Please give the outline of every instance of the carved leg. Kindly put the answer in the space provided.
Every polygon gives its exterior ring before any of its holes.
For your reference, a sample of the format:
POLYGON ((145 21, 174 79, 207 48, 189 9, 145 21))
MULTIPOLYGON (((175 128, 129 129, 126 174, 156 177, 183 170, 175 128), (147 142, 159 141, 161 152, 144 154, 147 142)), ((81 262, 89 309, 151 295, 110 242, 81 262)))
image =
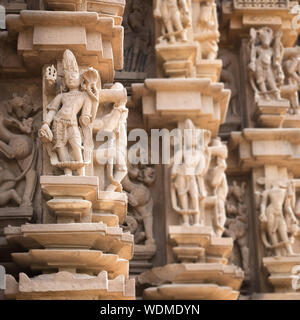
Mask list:
POLYGON ((247 238, 245 237, 238 239, 237 242, 239 246, 241 254, 242 261, 242 265, 243 269, 247 275, 249 272, 249 249, 246 243, 247 242, 247 238))
POLYGON ((172 19, 171 17, 174 26, 175 26, 176 31, 179 31, 180 33, 181 38, 182 42, 187 42, 187 35, 186 31, 183 27, 181 21, 180 12, 177 10, 173 10, 172 15, 172 19))
POLYGON ((22 200, 21 198, 14 189, 12 189, 7 191, 1 192, 0 197, 0 206, 4 206, 5 205, 11 200, 13 200, 19 205, 21 204, 22 200))
POLYGON ((280 224, 278 229, 280 237, 281 237, 282 241, 283 241, 287 244, 285 245, 288 255, 294 255, 294 254, 290 241, 288 237, 287 227, 284 221, 283 220, 280 224))
MULTIPOLYGON (((181 208, 184 210, 188 210, 188 197, 186 192, 185 194, 179 195, 180 205, 181 203, 181 208)), ((189 226, 189 215, 184 214, 183 217, 183 225, 185 226, 189 226)))
POLYGON ((32 169, 28 171, 25 177, 26 177, 25 191, 24 192, 21 207, 28 207, 32 205, 32 200, 36 184, 37 179, 37 175, 35 170, 32 169))
POLYGON ((8 145, 2 141, 0 141, 0 152, 1 152, 9 159, 13 159, 14 157, 14 152, 13 148, 12 148, 8 145))
POLYGON ((146 240, 146 244, 155 244, 155 240, 153 238, 153 217, 150 215, 146 216, 148 217, 143 218, 144 228, 145 228, 146 240))
MULTIPOLYGON (((60 162, 64 162, 69 161, 68 152, 67 147, 58 147, 57 150, 58 155, 59 159, 60 162)), ((72 175, 72 170, 67 168, 65 168, 64 171, 65 175, 70 176, 72 175)))

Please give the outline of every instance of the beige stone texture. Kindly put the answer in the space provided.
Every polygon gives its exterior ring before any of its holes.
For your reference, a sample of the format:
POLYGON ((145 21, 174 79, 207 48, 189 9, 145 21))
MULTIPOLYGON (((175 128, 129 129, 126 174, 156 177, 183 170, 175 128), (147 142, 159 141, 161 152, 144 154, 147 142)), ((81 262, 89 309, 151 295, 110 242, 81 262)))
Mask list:
POLYGON ((97 12, 100 17, 113 17, 116 25, 121 25, 125 4, 125 0, 115 0, 111 1, 107 0, 91 0, 93 1, 87 0, 82 1, 74 0, 65 0, 61 1, 51 0, 44 0, 44 4, 46 9, 58 11, 80 11, 97 12))
POLYGON ((160 285, 165 283, 180 284, 192 284, 207 283, 230 287, 234 290, 239 290, 242 281, 244 276, 243 272, 240 268, 233 266, 228 266, 218 263, 191 263, 187 264, 184 263, 180 264, 169 264, 162 267, 153 268, 137 277, 137 281, 142 284, 160 285))
POLYGON ((297 146, 300 142, 300 134, 299 130, 295 128, 277 129, 264 129, 248 128, 250 129, 245 129, 241 132, 234 132, 232 133, 228 144, 229 152, 236 150, 238 150, 238 158, 230 158, 228 164, 228 172, 233 172, 235 171, 244 172, 248 171, 252 168, 258 168, 267 165, 276 165, 284 167, 291 171, 295 176, 299 176, 298 155, 297 146), (234 161, 239 161, 239 167, 236 166, 237 162, 234 161))
POLYGON ((293 271, 293 267, 299 266, 300 256, 290 256, 284 257, 276 256, 274 257, 268 257, 263 259, 263 263, 266 268, 270 274, 269 279, 273 286, 276 293, 291 292, 295 292, 297 288, 293 288, 293 280, 297 284, 298 277, 297 273, 293 271))
POLYGON ((119 275, 124 275, 127 279, 129 266, 128 260, 120 259, 116 254, 105 254, 101 251, 94 250, 74 249, 46 249, 42 250, 34 249, 24 253, 13 253, 12 256, 14 262, 22 268, 41 271, 45 272, 66 271, 91 274, 97 274, 102 271, 107 271, 110 279, 113 279, 119 275))
POLYGON ((17 242, 22 248, 31 249, 30 244, 30 238, 33 243, 38 243, 42 247, 49 249, 55 249, 62 248, 67 249, 80 248, 98 250, 108 253, 118 254, 120 258, 131 260, 133 253, 133 237, 131 234, 123 233, 121 228, 117 227, 107 227, 106 224, 101 223, 51 224, 36 225, 34 224, 28 224, 21 226, 20 233, 15 233, 15 240, 13 234, 9 235, 7 228, 6 233, 10 242, 17 242))
POLYGON ((231 289, 233 288, 223 286, 219 286, 215 284, 174 284, 170 285, 166 284, 153 288, 151 287, 144 290, 143 298, 146 300, 237 300, 239 296, 239 292, 231 289))
POLYGON ((38 71, 44 65, 61 58, 63 53, 67 48, 75 52, 77 60, 79 65, 85 65, 94 67, 101 74, 101 78, 106 82, 110 82, 113 80, 114 70, 122 69, 123 65, 123 28, 119 25, 115 23, 113 17, 108 16, 102 17, 95 12, 76 12, 54 11, 34 11, 26 10, 20 12, 20 15, 8 15, 6 21, 8 30, 10 34, 18 33, 18 51, 23 57, 26 66, 34 71, 38 71), (71 22, 76 19, 76 26, 71 22))
POLYGON ((134 280, 127 280, 121 275, 112 280, 108 279, 107 272, 103 271, 96 276, 74 274, 67 272, 61 272, 54 274, 41 275, 30 279, 23 273, 20 274, 19 284, 12 277, 11 282, 14 280, 14 287, 10 286, 11 289, 6 291, 6 297, 11 299, 14 294, 17 300, 100 300, 133 300, 135 297, 135 293, 134 280))
POLYGON ((213 136, 217 135, 220 124, 224 122, 229 101, 230 95, 230 90, 224 89, 224 85, 220 83, 212 83, 210 79, 147 79, 144 84, 137 84, 133 85, 133 94, 132 99, 136 106, 142 106, 144 122, 147 128, 171 128, 179 122, 182 122, 189 117, 197 127, 211 131, 213 136))
POLYGON ((297 1, 287 1, 283 4, 279 4, 279 1, 274 1, 271 6, 266 0, 259 4, 250 3, 244 0, 228 2, 222 2, 222 19, 220 23, 221 27, 229 23, 229 27, 224 34, 222 39, 226 44, 238 42, 239 39, 244 38, 251 28, 255 27, 255 28, 267 26, 275 30, 283 30, 283 43, 285 47, 293 46, 299 33, 299 29, 295 29, 292 22, 296 15, 297 14, 291 12, 293 7, 298 4, 297 1))

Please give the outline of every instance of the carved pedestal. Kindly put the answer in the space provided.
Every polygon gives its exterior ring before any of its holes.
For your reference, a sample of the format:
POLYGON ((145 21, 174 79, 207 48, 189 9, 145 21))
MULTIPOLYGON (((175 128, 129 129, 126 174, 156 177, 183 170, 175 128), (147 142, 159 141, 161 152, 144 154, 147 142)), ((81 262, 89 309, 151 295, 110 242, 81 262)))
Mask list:
POLYGON ((162 60, 164 75, 167 77, 174 78, 178 77, 179 78, 193 77, 195 74, 195 66, 197 51, 197 44, 192 42, 193 43, 181 43, 179 42, 174 44, 160 44, 156 45, 156 50, 158 57, 162 60))
POLYGON ((214 83, 209 79, 199 79, 192 78, 188 79, 146 79, 144 84, 133 84, 133 102, 136 106, 141 105, 142 107, 144 120, 147 128, 168 128, 176 126, 178 122, 183 121, 189 117, 197 127, 212 131, 212 135, 216 136, 218 131, 219 125, 225 121, 227 108, 230 97, 230 91, 224 88, 223 83, 214 83))
POLYGON ((197 78, 207 78, 211 79, 212 82, 217 82, 219 81, 222 68, 222 61, 217 59, 213 60, 207 59, 200 59, 197 61, 196 68, 196 74, 197 78))
POLYGON ((287 113, 290 107, 289 102, 288 100, 275 101, 264 100, 260 100, 257 102, 256 121, 257 125, 260 127, 279 128, 283 126, 284 126, 285 121, 287 113))
POLYGON ((268 257, 263 259, 263 263, 266 268, 270 274, 269 280, 272 284, 274 288, 275 293, 292 292, 296 292, 298 283, 298 278, 299 278, 298 274, 299 270, 295 270, 295 267, 300 266, 300 256, 290 256, 284 257, 280 256, 276 257, 268 257))
POLYGON ((127 202, 125 198, 112 191, 108 197, 98 197, 99 189, 97 177, 55 176, 42 176, 41 181, 43 193, 55 197, 46 203, 54 212, 57 218, 57 224, 27 224, 20 227, 8 227, 5 231, 9 244, 18 250, 12 254, 13 261, 24 271, 42 272, 43 274, 30 279, 26 274, 21 273, 15 296, 16 299, 135 299, 134 280, 128 280, 129 268, 129 261, 133 255, 133 236, 122 231, 117 224, 126 217, 127 202), (96 217, 97 222, 89 222, 92 218, 92 208, 99 212, 96 217), (102 221, 102 216, 107 223, 102 221))

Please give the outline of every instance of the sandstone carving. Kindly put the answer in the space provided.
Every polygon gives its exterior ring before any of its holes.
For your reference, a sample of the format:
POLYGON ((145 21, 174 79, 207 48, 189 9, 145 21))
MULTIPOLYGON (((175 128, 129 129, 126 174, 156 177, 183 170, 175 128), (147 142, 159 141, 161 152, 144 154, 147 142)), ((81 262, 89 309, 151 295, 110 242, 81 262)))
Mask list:
POLYGON ((152 167, 146 166, 141 168, 139 165, 131 165, 128 171, 128 175, 123 179, 122 184, 124 189, 127 193, 129 204, 133 207, 134 211, 132 214, 127 216, 126 222, 130 231, 135 234, 135 244, 144 243, 147 245, 154 245, 155 241, 153 235, 153 199, 150 191, 148 187, 155 181, 155 171, 152 167), (141 183, 137 183, 133 181, 143 182, 141 183))
POLYGON ((300 114, 299 94, 300 86, 300 47, 299 46, 292 48, 284 48, 283 64, 283 68, 285 75, 285 80, 286 84, 281 87, 281 93, 289 99, 291 108, 289 110, 291 114, 300 114))
POLYGON ((189 225, 189 216, 194 215, 194 224, 199 225, 204 217, 204 201, 207 194, 204 178, 209 166, 211 155, 208 148, 208 144, 210 140, 210 132, 205 131, 204 136, 204 147, 201 143, 199 133, 190 119, 187 119, 185 123, 184 129, 191 130, 191 134, 186 143, 187 148, 184 152, 183 159, 179 159, 182 157, 182 151, 177 152, 174 157, 174 163, 171 170, 171 196, 173 209, 177 212, 182 215, 184 225, 189 225))
POLYGON ((161 21, 161 29, 160 36, 158 39, 159 43, 163 42, 167 42, 173 44, 176 42, 187 42, 187 28, 191 27, 191 23, 190 8, 187 0, 156 0, 156 6, 154 10, 154 18, 161 21))
POLYGON ((80 176, 84 174, 83 167, 90 163, 92 158, 93 143, 92 136, 92 124, 95 118, 99 101, 100 78, 96 69, 90 68, 81 75, 77 63, 76 58, 70 50, 65 50, 63 58, 63 68, 66 91, 57 95, 53 101, 47 107, 47 114, 44 119, 43 124, 39 132, 39 136, 46 148, 52 165, 63 169, 65 175, 72 175, 72 171, 76 169, 80 176), (76 117, 80 114, 79 122, 76 117))
POLYGON ((200 50, 199 57, 201 59, 207 59, 212 60, 216 59, 218 52, 218 45, 220 34, 218 30, 219 25, 218 24, 217 12, 216 5, 214 0, 203 0, 205 1, 200 1, 199 6, 200 6, 199 13, 194 30, 195 34, 195 40, 199 42, 200 46, 200 50))
POLYGON ((171 171, 171 196, 172 206, 175 211, 183 216, 183 226, 190 226, 190 216, 194 217, 194 225, 204 225, 206 218, 206 212, 205 207, 208 202, 213 206, 213 211, 211 219, 217 236, 221 236, 224 231, 224 227, 226 219, 225 202, 227 196, 228 188, 225 172, 226 168, 227 148, 224 146, 219 138, 214 138, 209 147, 211 134, 209 131, 196 129, 192 121, 188 119, 184 122, 183 132, 189 130, 192 134, 186 136, 186 149, 182 152, 180 149, 174 156, 174 162, 171 171))
POLYGON ((33 116, 35 112, 34 107, 31 105, 29 96, 20 97, 15 94, 13 98, 3 103, 0 110, 0 152, 7 160, 2 160, 1 170, 3 173, 0 178, 1 182, 1 206, 6 206, 12 199, 17 204, 23 207, 28 207, 32 206, 32 201, 37 179, 36 167, 37 155, 38 150, 34 140, 33 123, 33 116), (5 162, 11 160, 15 160, 21 172, 19 175, 14 173, 5 162), (24 194, 20 197, 16 191, 15 187, 21 180, 25 180, 24 194))
POLYGON ((232 116, 238 116, 240 115, 240 111, 238 103, 238 86, 237 75, 236 75, 233 67, 232 56, 228 54, 225 53, 221 55, 221 57, 223 65, 220 80, 224 83, 226 88, 230 89, 231 92, 229 108, 228 113, 232 116))
POLYGON ((128 110, 126 107, 127 96, 126 95, 126 89, 124 89, 123 85, 119 83, 115 83, 111 88, 113 90, 115 89, 123 93, 123 98, 118 102, 114 103, 112 111, 100 118, 97 118, 96 124, 94 128, 98 130, 98 135, 104 134, 110 134, 110 143, 101 147, 97 154, 97 161, 98 165, 103 166, 106 170, 106 174, 108 179, 108 183, 105 187, 105 191, 113 191, 122 192, 122 187, 121 182, 127 174, 127 124, 128 110))
POLYGON ((221 143, 220 137, 213 140, 210 148, 212 156, 210 165, 211 167, 208 173, 207 180, 208 183, 212 189, 212 196, 214 204, 213 221, 215 232, 217 236, 221 237, 224 231, 224 227, 226 220, 225 203, 228 191, 228 186, 225 171, 227 167, 226 161, 227 155, 227 150, 226 146, 221 143))
MULTIPOLYGON (((261 222, 261 229, 262 241, 267 249, 273 249, 276 256, 291 256, 295 254, 293 248, 292 250, 293 237, 298 233, 299 229, 298 221, 294 214, 295 204, 295 189, 292 182, 286 182, 275 180, 271 182, 271 188, 266 189, 261 195, 260 214, 259 218, 261 222)), ((265 183, 264 179, 260 179, 257 181, 260 185, 265 183)))
POLYGON ((258 99, 269 100, 281 100, 280 91, 280 86, 283 84, 284 76, 282 69, 283 46, 281 40, 282 33, 279 31, 274 32, 270 27, 264 27, 258 30, 251 28, 250 32, 250 62, 248 68, 249 68, 250 82, 255 94, 256 102, 258 99))
POLYGON ((227 217, 225 227, 226 227, 225 234, 233 239, 238 248, 241 257, 242 267, 246 275, 250 274, 249 273, 249 245, 248 226, 248 222, 247 207, 245 202, 246 190, 246 182, 242 182, 240 186, 237 181, 233 181, 232 185, 229 186, 229 190, 226 205, 226 211, 227 217))
POLYGON ((130 72, 144 72, 148 69, 147 62, 149 62, 149 58, 154 50, 153 35, 154 31, 153 25, 152 6, 150 5, 151 1, 136 0, 127 1, 127 15, 124 19, 125 36, 124 51, 124 70, 130 72))

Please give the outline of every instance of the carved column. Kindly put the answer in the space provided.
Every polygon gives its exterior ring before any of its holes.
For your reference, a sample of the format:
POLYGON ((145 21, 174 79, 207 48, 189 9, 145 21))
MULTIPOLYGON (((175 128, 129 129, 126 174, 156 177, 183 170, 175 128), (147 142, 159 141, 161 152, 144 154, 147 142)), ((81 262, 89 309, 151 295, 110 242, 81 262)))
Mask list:
MULTIPOLYGON (((144 84, 134 84, 131 106, 142 108, 144 122, 147 129, 159 128, 178 129, 184 137, 185 128, 201 134, 201 138, 189 147, 181 165, 176 166, 164 166, 165 213, 166 233, 168 237, 167 250, 167 264, 147 271, 137 277, 138 284, 149 287, 143 293, 145 299, 237 299, 244 274, 240 268, 227 264, 234 243, 230 237, 222 237, 225 227, 225 199, 227 194, 226 167, 227 149, 217 137, 220 125, 225 121, 231 91, 224 88, 224 84, 219 82, 222 63, 217 58, 219 36, 216 6, 213 1, 185 1, 171 5, 169 1, 157 1, 154 10, 154 15, 157 19, 157 41, 156 50, 158 61, 159 79, 146 79, 144 84), (174 13, 178 20, 166 15, 165 6, 170 6, 169 11, 174 13), (176 15, 180 10, 181 14, 176 15)), ((183 139, 188 145, 189 140, 183 139)))
POLYGON ((126 125, 128 111, 126 107, 127 92, 119 82, 103 90, 102 85, 113 80, 115 69, 121 69, 123 64, 123 28, 120 26, 125 3, 121 1, 113 5, 108 1, 84 1, 85 8, 77 7, 78 1, 55 2, 45 1, 46 7, 58 11, 22 11, 19 16, 7 16, 8 30, 18 36, 18 53, 22 55, 27 68, 37 72, 42 72, 43 80, 43 121, 38 131, 39 138, 44 145, 43 162, 43 172, 39 180, 44 197, 43 224, 26 224, 19 227, 8 226, 5 230, 6 239, 13 250, 12 257, 14 261, 25 273, 20 273, 18 284, 11 276, 7 276, 8 289, 7 298, 25 299, 135 299, 135 289, 134 280, 129 280, 129 262, 133 254, 133 236, 123 232, 119 225, 124 222, 127 212, 127 196, 122 190, 121 182, 127 172, 126 161, 126 144, 127 140, 126 125), (109 131, 116 132, 117 145, 124 145, 125 149, 118 149, 124 160, 113 165, 112 159, 103 163, 101 156, 108 154, 109 150, 98 151, 102 141, 98 136, 109 131), (109 8, 110 14, 103 14, 109 8))

